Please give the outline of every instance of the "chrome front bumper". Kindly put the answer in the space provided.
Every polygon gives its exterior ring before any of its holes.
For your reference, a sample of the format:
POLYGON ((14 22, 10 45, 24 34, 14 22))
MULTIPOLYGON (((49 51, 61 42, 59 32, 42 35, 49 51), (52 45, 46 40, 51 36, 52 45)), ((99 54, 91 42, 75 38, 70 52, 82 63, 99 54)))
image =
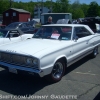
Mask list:
POLYGON ((38 70, 30 68, 20 66, 8 64, 9 63, 1 62, 0 60, 0 65, 1 65, 5 66, 2 68, 6 67, 18 70, 25 71, 38 74, 41 78, 42 77, 44 76, 44 72, 42 70, 38 70))

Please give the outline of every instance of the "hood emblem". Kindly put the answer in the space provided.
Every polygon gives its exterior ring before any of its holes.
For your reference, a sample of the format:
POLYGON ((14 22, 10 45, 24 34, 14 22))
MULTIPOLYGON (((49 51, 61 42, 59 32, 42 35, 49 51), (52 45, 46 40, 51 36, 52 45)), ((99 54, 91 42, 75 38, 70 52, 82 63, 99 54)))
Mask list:
POLYGON ((8 52, 15 52, 17 51, 11 50, 5 50, 8 52))

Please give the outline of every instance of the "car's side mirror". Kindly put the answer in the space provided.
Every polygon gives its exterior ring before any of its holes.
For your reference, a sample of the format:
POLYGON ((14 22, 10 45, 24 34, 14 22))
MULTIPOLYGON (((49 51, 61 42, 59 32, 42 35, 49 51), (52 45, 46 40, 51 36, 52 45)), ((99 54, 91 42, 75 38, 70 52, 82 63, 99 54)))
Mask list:
POLYGON ((76 36, 72 39, 76 41, 75 42, 80 38, 77 36, 76 36))
POLYGON ((10 39, 10 32, 7 37, 10 39))

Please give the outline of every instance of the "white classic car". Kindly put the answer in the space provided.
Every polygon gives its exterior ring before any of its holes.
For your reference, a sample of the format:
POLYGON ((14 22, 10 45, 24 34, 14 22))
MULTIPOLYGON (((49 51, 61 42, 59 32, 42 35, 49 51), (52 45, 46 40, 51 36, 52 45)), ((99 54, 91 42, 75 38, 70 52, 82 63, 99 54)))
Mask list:
POLYGON ((2 65, 2 67, 9 69, 9 72, 18 73, 21 71, 38 74, 41 78, 42 77, 46 76, 46 78, 53 82, 57 82, 60 81, 65 72, 66 68, 67 67, 68 67, 73 63, 77 61, 85 56, 90 54, 92 57, 96 57, 96 56, 98 53, 98 48, 100 44, 100 34, 94 33, 89 27, 85 25, 75 24, 51 24, 49 25, 44 25, 38 30, 36 34, 34 34, 33 39, 30 39, 25 41, 14 43, 8 45, 0 46, 0 65, 2 65))
POLYGON ((18 29, 8 30, 4 29, 0 29, 0 45, 7 44, 13 42, 21 41, 32 38, 33 36, 33 34, 26 34, 22 32, 22 31, 18 29))

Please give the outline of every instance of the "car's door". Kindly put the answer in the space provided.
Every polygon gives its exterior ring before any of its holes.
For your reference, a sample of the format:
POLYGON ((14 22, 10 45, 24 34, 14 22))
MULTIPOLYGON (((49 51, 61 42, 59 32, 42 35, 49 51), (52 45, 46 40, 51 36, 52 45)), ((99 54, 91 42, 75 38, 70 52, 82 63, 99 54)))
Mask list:
POLYGON ((73 47, 73 60, 77 58, 81 58, 81 57, 86 55, 90 52, 92 48, 91 49, 92 43, 89 42, 89 41, 93 36, 93 34, 88 30, 84 27, 74 27, 73 42, 74 40, 73 47), (75 40, 74 37, 78 37, 78 40, 75 40))

